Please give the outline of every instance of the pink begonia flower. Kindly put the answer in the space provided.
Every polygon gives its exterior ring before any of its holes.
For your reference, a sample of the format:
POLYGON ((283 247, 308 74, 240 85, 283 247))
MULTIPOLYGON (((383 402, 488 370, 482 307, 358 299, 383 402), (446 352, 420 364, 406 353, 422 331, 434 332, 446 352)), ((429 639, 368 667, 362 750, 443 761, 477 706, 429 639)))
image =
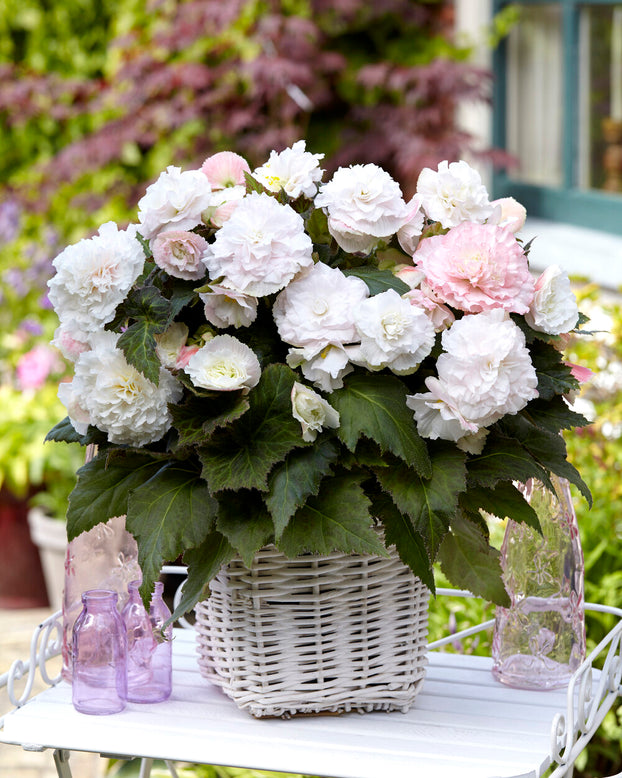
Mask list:
POLYGON ((51 349, 44 345, 37 345, 20 357, 16 369, 18 385, 22 389, 39 389, 45 382, 49 374, 60 367, 60 365, 57 354, 51 349))
POLYGON ((68 361, 75 362, 81 353, 90 349, 90 345, 88 341, 87 333, 82 333, 82 339, 80 339, 80 335, 75 325, 65 322, 56 329, 52 343, 68 361))
POLYGON ((534 296, 535 281, 530 273, 526 256, 510 230, 498 226, 464 222, 449 230, 447 234, 427 238, 421 242, 414 256, 415 265, 425 273, 426 280, 434 293, 444 302, 451 306, 470 313, 478 313, 500 308, 509 312, 524 314, 528 311, 534 296))
POLYGON ((234 152, 224 151, 215 154, 207 158, 202 165, 201 170, 208 179, 213 190, 216 189, 222 189, 239 185, 245 185, 245 172, 250 173, 250 167, 244 158, 234 152))
POLYGON ((185 369, 187 366, 190 359, 193 355, 199 351, 200 346, 196 345, 191 346, 183 346, 180 350, 178 358, 175 364, 175 369, 185 369))
POLYGON ((239 185, 216 190, 212 192, 210 205, 202 212, 202 219, 205 224, 218 228, 222 227, 231 217, 246 194, 246 190, 245 186, 239 185))
POLYGON ((159 234, 153 242, 152 250, 154 262, 171 276, 186 280, 198 280, 206 276, 206 268, 202 261, 202 257, 209 245, 204 238, 195 233, 182 230, 168 230, 159 234))
POLYGON ((403 295, 411 304, 423 310, 431 320, 436 332, 440 332, 450 326, 455 320, 455 316, 448 307, 441 303, 439 303, 434 295, 427 287, 427 285, 423 285, 420 289, 412 289, 403 295))
POLYGON ((513 233, 517 233, 524 226, 526 219, 526 208, 512 197, 507 197, 492 201, 490 204, 494 209, 492 214, 488 220, 488 224, 496 224, 500 226, 508 227, 513 233))
POLYGON ((572 376, 580 383, 585 383, 591 379, 594 373, 589 367, 567 362, 565 363, 571 370, 572 376))

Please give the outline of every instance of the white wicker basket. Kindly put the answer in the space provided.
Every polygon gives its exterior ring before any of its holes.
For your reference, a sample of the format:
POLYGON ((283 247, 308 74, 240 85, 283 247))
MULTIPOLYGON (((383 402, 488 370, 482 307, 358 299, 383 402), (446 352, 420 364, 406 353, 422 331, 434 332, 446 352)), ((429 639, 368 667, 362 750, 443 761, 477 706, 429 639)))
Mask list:
POLYGON ((326 556, 305 556, 289 560, 272 546, 257 553, 250 571, 239 559, 225 566, 211 583, 211 597, 196 606, 196 625, 201 675, 217 685, 241 707, 257 717, 351 711, 409 710, 423 682, 426 660, 428 589, 401 561, 393 549, 389 558, 336 553, 326 556))

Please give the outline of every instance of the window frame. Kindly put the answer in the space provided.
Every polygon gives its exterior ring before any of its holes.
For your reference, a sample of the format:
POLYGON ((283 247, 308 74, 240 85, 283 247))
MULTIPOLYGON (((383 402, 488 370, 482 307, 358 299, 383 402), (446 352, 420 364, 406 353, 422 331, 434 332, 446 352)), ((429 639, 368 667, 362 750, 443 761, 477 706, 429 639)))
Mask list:
MULTIPOLYGON (((506 5, 556 5, 561 6, 563 50, 562 73, 563 85, 562 130, 562 186, 558 188, 526 183, 515 179, 505 170, 494 170, 492 177, 492 188, 495 198, 513 196, 527 208, 528 213, 537 218, 574 224, 622 235, 622 194, 578 188, 579 146, 579 30, 581 9, 588 6, 621 5, 622 0, 518 0, 514 3, 503 0, 493 0, 493 14, 497 13, 506 5)), ((507 45, 503 40, 493 53, 493 72, 499 74, 493 85, 493 146, 506 149, 507 45)))

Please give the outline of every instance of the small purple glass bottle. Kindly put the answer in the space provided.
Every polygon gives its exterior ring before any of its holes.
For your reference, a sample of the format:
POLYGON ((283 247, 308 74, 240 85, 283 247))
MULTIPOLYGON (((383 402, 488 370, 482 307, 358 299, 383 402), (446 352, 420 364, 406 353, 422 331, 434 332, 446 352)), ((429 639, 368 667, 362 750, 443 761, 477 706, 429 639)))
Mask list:
POLYGON ((163 626, 171 614, 162 597, 163 585, 160 581, 156 583, 150 606, 149 615, 144 607, 139 591, 140 581, 133 581, 128 584, 129 598, 122 612, 128 639, 128 686, 127 699, 132 702, 143 703, 153 703, 163 701, 169 698, 172 690, 172 624, 163 631, 163 626))
POLYGON ((111 590, 97 589, 87 591, 82 594, 83 609, 75 621, 72 639, 72 662, 73 666, 72 701, 75 708, 82 713, 97 715, 118 713, 125 708, 127 689, 127 644, 125 628, 117 607, 117 593, 111 590))

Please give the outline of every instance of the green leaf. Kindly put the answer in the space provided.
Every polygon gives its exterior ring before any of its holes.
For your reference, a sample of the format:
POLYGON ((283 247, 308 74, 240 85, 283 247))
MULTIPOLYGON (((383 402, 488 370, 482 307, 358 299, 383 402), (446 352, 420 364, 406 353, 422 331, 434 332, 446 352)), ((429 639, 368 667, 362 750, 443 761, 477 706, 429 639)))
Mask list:
POLYGON ((410 519, 399 511, 390 498, 385 495, 381 495, 373 500, 373 510, 382 523, 385 530, 385 544, 389 546, 394 545, 403 563, 409 567, 415 575, 419 577, 431 592, 435 592, 435 584, 433 571, 423 538, 414 528, 410 519))
POLYGON ((558 432, 563 429, 571 429, 586 426, 591 423, 582 415, 570 409, 562 396, 555 396, 550 400, 546 401, 538 399, 531 401, 519 415, 525 418, 537 427, 543 428, 551 432, 558 432))
POLYGON ((198 601, 209 596, 209 582, 218 573, 222 566, 228 563, 235 555, 235 551, 226 539, 218 531, 210 532, 201 545, 184 551, 183 562, 187 565, 188 571, 187 578, 183 585, 182 596, 170 619, 171 623, 192 609, 198 601))
POLYGON ((293 448, 309 445, 302 440, 300 425, 292 416, 291 392, 296 376, 291 369, 281 364, 273 364, 264 369, 259 383, 249 395, 250 408, 243 416, 223 430, 216 431, 207 445, 200 449, 199 454, 203 467, 203 477, 207 480, 212 491, 217 492, 227 489, 236 490, 242 488, 268 491, 267 476, 275 464, 282 461, 293 448))
POLYGON ((460 505, 463 511, 478 516, 480 509, 487 513, 502 519, 507 517, 519 522, 523 522, 541 533, 540 523, 536 512, 524 498, 520 491, 510 482, 499 482, 495 487, 491 488, 472 487, 460 496, 460 505))
POLYGON ((461 588, 465 588, 474 594, 498 605, 508 607, 510 603, 503 583, 499 552, 488 544, 479 527, 475 524, 467 520, 458 513, 452 524, 452 532, 445 537, 440 549, 439 556, 442 571, 450 581, 461 588))
POLYGON ((265 186, 258 181, 248 172, 244 171, 244 175, 246 187, 246 193, 249 194, 254 192, 272 194, 265 186))
POLYGON ((308 499, 306 505, 297 512, 287 525, 278 544, 279 549, 289 557, 294 557, 306 552, 325 554, 338 551, 387 556, 386 550, 372 526, 372 518, 369 512, 370 503, 359 483, 359 478, 347 475, 324 479, 318 496, 308 499))
POLYGON ((78 443, 84 446, 91 444, 103 444, 107 442, 107 436, 94 426, 89 426, 86 435, 80 435, 75 429, 67 416, 53 427, 46 435, 44 442, 55 442, 78 443))
POLYGON ((238 393, 227 393, 221 392, 216 398, 213 394, 209 397, 189 396, 183 404, 169 406, 173 421, 173 425, 179 434, 177 448, 196 446, 206 442, 216 429, 227 426, 245 413, 249 407, 248 398, 238 393))
POLYGON ((70 541, 83 532, 91 529, 98 524, 107 521, 110 517, 125 515, 128 509, 128 501, 131 490, 138 488, 162 467, 161 463, 146 455, 134 454, 116 457, 113 463, 104 452, 77 470, 77 483, 69 498, 69 505, 67 513, 67 534, 70 541))
MULTIPOLYGON (((531 423, 523 416, 517 414, 505 418, 498 423, 498 428, 504 434, 518 441, 523 448, 546 470, 566 479, 577 486, 590 506, 592 502, 591 492, 577 470, 567 459, 566 445, 562 436, 540 428, 531 423)), ((546 480, 542 481, 551 488, 550 481, 547 474, 546 480)), ((526 481, 521 478, 514 480, 526 481)))
POLYGON ((317 495, 322 479, 330 473, 332 464, 336 461, 339 455, 339 448, 333 440, 325 438, 319 438, 312 447, 293 451, 284 462, 273 470, 269 479, 269 491, 265 498, 265 502, 272 516, 276 540, 280 539, 289 520, 311 495, 317 495))
POLYGON ((500 481, 510 481, 515 480, 524 484, 529 478, 535 478, 552 487, 549 476, 545 468, 527 451, 515 441, 499 436, 494 436, 490 434, 482 454, 469 458, 468 473, 470 483, 488 488, 493 487, 500 481))
POLYGON ((150 259, 153 255, 148 241, 146 241, 144 237, 137 231, 136 236, 138 241, 141 245, 143 249, 146 259, 150 259))
POLYGON ((327 216, 322 209, 316 208, 311 213, 305 221, 306 230, 314 244, 319 245, 327 246, 332 242, 332 237, 328 229, 328 223, 327 216))
POLYGON ((216 528, 227 539, 240 555, 247 567, 251 566, 255 553, 273 539, 274 529, 271 516, 266 509, 258 493, 254 491, 241 490, 235 493, 227 492, 221 493, 218 498, 219 504, 219 510, 216 528))
POLYGON ((563 395, 579 388, 579 383, 572 373, 571 367, 564 362, 562 354, 552 345, 537 341, 530 346, 531 359, 538 377, 538 391, 540 400, 551 400, 556 394, 563 395))
POLYGON ((431 446, 432 462, 432 473, 430 478, 423 478, 399 462, 392 467, 374 470, 376 477, 383 490, 388 493, 399 510, 409 516, 415 529, 423 538, 430 557, 434 561, 440 544, 448 531, 457 509, 459 494, 465 490, 466 484, 465 454, 451 445, 431 446))
POLYGON ((404 282, 393 274, 390 270, 381 270, 374 266, 362 266, 343 270, 344 275, 349 276, 354 276, 364 281, 368 287, 371 296, 374 296, 390 289, 393 289, 401 295, 409 291, 410 287, 404 282))
POLYGON ((185 462, 169 462, 159 468, 152 477, 130 492, 126 522, 127 529, 137 539, 139 551, 138 561, 143 573, 141 592, 150 592, 159 576, 163 562, 174 560, 188 548, 198 546, 213 529, 217 510, 217 503, 210 495, 206 485, 195 469, 185 462))
POLYGON ((355 373, 347 377, 342 388, 331 393, 331 405, 340 413, 340 426, 337 432, 340 438, 350 451, 354 451, 359 440, 363 436, 376 442, 383 452, 389 451, 416 469, 423 477, 429 477, 431 473, 431 465, 425 444, 418 433, 413 415, 406 405, 407 390, 403 383, 395 376, 364 373, 355 373))
POLYGON ((157 386, 159 382, 161 363, 156 353, 156 345, 155 336, 165 331, 171 319, 170 307, 168 302, 155 287, 151 286, 132 291, 125 308, 130 317, 136 319, 119 337, 118 346, 123 351, 127 361, 143 374, 148 379, 157 386))

